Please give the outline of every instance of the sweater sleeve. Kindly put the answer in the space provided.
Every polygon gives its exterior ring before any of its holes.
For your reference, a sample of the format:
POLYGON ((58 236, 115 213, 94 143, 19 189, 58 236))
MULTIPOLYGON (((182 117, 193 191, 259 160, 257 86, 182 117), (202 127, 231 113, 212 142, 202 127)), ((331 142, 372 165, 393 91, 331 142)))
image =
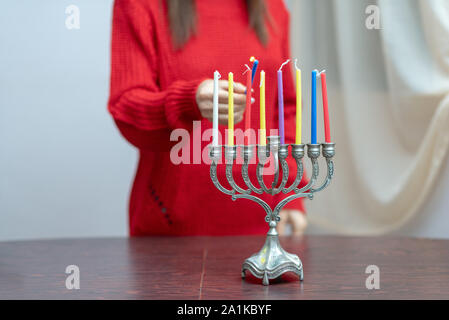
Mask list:
POLYGON ((171 130, 177 128, 191 129, 193 120, 201 120, 201 115, 195 99, 197 87, 205 79, 197 79, 188 81, 180 80, 172 82, 169 86, 161 90, 159 83, 158 60, 157 48, 156 44, 155 21, 150 10, 137 0, 116 0, 114 4, 111 49, 111 66, 110 93, 108 109, 125 138, 138 148, 144 149, 150 146, 159 148, 165 145, 169 146, 167 139, 171 130))

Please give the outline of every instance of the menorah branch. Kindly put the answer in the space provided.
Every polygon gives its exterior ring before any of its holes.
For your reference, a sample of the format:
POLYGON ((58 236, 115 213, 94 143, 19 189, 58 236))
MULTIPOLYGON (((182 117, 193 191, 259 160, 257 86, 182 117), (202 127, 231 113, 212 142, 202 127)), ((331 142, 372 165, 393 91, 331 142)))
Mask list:
POLYGON ((226 146, 225 148, 226 170, 226 177, 228 182, 234 191, 235 190, 237 193, 248 194, 252 191, 250 190, 245 190, 237 185, 234 180, 233 175, 233 164, 236 158, 236 146, 226 146))
POLYGON ((242 176, 245 183, 251 191, 252 191, 258 194, 262 194, 263 192, 262 188, 256 188, 252 183, 249 177, 248 168, 251 160, 253 156, 253 150, 254 146, 250 145, 251 146, 245 146, 243 147, 243 151, 244 163, 242 167, 242 176))

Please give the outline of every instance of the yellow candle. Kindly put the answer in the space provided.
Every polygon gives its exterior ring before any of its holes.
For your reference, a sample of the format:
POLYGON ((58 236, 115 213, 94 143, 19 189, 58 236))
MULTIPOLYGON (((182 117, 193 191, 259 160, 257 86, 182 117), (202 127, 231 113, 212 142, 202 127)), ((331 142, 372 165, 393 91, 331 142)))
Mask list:
POLYGON ((266 129, 265 108, 265 72, 262 70, 260 73, 260 139, 259 144, 263 146, 267 145, 266 144, 266 129))
POLYGON ((234 111, 233 90, 233 73, 229 71, 228 78, 228 145, 233 147, 234 143, 234 111))
MULTIPOLYGON (((302 101, 301 80, 301 70, 297 68, 296 69, 296 139, 295 143, 297 144, 301 144, 302 136, 302 101)), ((296 67, 296 62, 295 65, 296 67)))

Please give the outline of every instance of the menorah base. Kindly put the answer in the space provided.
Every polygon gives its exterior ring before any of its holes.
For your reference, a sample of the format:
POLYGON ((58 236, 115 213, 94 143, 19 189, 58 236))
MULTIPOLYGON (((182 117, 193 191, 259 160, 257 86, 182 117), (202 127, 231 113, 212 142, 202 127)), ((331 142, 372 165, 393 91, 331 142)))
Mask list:
POLYGON ((245 278, 245 271, 248 270, 256 277, 263 280, 263 285, 269 285, 269 280, 278 278, 283 274, 287 272, 292 272, 298 275, 301 282, 303 279, 303 270, 302 263, 298 256, 287 252, 281 247, 277 233, 273 234, 270 234, 271 230, 268 234, 263 248, 257 253, 245 260, 242 267, 242 278, 245 278))

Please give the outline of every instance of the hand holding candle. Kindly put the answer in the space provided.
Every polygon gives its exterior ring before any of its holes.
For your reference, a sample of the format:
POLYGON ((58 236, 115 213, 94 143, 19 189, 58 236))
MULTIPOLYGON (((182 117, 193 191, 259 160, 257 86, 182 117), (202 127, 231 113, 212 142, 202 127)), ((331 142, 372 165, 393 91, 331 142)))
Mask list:
MULTIPOLYGON (((206 79, 198 87, 196 94, 196 100, 198 108, 202 116, 203 117, 214 123, 213 116, 214 105, 216 105, 214 101, 214 91, 215 83, 214 79, 206 79)), ((218 124, 228 125, 228 80, 218 80, 217 84, 218 84, 217 96, 218 100, 218 124)), ((234 98, 234 120, 236 124, 242 121, 246 103, 246 94, 245 96, 246 86, 238 82, 234 82, 234 88, 233 92, 234 98)), ((217 77, 219 74, 217 70, 217 77)))

